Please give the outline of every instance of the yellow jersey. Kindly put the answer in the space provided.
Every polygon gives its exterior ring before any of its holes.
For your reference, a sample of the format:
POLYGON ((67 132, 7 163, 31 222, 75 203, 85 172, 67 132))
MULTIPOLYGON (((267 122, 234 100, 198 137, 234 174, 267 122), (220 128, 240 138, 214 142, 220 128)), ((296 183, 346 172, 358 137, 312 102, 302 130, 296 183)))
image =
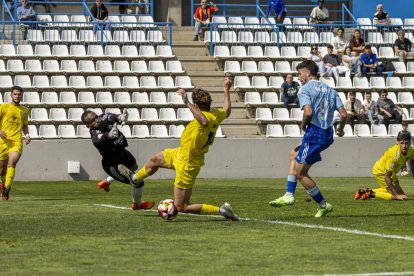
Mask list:
POLYGON ((379 160, 375 164, 372 170, 373 174, 379 174, 384 175, 388 171, 393 173, 394 175, 399 172, 405 163, 409 160, 414 160, 414 147, 410 146, 406 155, 402 155, 400 151, 400 145, 396 144, 387 149, 387 150, 379 160))
POLYGON ((12 141, 22 141, 22 132, 23 126, 28 124, 28 119, 29 109, 23 105, 16 106, 10 103, 0 105, 0 130, 4 131, 7 135, 7 140, 12 141))
POLYGON ((227 113, 222 109, 215 109, 211 111, 201 111, 210 123, 206 127, 203 126, 195 119, 188 124, 182 134, 177 158, 183 167, 200 167, 204 165, 204 159, 205 153, 207 153, 211 144, 213 144, 216 132, 221 122, 227 117, 227 113))

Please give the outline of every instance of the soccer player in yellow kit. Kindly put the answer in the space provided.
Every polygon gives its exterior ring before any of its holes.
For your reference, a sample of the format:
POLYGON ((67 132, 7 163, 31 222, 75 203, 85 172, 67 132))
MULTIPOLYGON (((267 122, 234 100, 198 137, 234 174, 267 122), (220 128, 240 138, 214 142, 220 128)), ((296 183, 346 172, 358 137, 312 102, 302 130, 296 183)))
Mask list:
POLYGON ((31 140, 29 135, 28 126, 28 119, 29 109, 24 106, 20 105, 22 99, 23 91, 21 87, 17 86, 13 86, 11 90, 11 102, 0 106, 0 183, 0 187, 3 200, 8 200, 12 182, 15 175, 15 168, 21 156, 23 147, 22 136, 22 131, 23 131, 26 145, 30 143, 31 140))
POLYGON ((355 199, 366 200, 372 198, 381 198, 387 200, 404 200, 408 199, 401 187, 397 178, 396 175, 408 160, 410 162, 412 170, 414 167, 414 149, 411 145, 411 133, 403 130, 398 133, 397 139, 397 143, 389 148, 375 164, 372 170, 373 175, 380 187, 381 188, 374 189, 360 190, 356 192, 355 199))
POLYGON ((148 163, 141 168, 135 175, 125 166, 119 165, 118 169, 121 174, 128 177, 134 181, 140 181, 152 175, 160 168, 166 168, 176 170, 176 175, 174 185, 174 198, 175 204, 179 212, 191 213, 203 215, 221 215, 227 219, 235 221, 239 220, 229 203, 225 203, 220 207, 206 204, 190 203, 190 199, 195 181, 200 169, 204 164, 204 156, 208 152, 209 146, 213 144, 216 132, 221 122, 230 115, 231 110, 230 91, 232 82, 229 78, 225 78, 224 83, 224 104, 223 108, 209 109, 212 101, 210 94, 203 89, 195 88, 192 94, 193 104, 190 102, 184 89, 178 90, 182 97, 184 103, 191 111, 194 116, 194 118, 186 127, 181 137, 180 146, 172 149, 168 148, 151 157, 148 163))

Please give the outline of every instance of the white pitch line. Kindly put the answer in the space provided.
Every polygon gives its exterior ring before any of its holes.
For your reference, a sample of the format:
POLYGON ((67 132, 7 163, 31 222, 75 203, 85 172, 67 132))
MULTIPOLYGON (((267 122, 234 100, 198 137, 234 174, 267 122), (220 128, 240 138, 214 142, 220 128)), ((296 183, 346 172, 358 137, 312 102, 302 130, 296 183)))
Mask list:
MULTIPOLYGON (((369 273, 351 274, 325 274, 321 275, 322 276, 388 276, 407 275, 412 275, 414 274, 413 270, 412 272, 385 272, 369 273)), ((301 275, 304 276, 320 276, 320 275, 301 275)), ((287 276, 286 274, 285 276, 287 276)))
MULTIPOLYGON (((388 239, 393 239, 410 241, 414 241, 414 237, 410 236, 405 236, 384 234, 360 230, 356 230, 337 227, 299 223, 287 221, 273 220, 265 220, 250 218, 240 218, 241 221, 247 221, 260 222, 264 223, 286 225, 293 226, 303 228, 308 228, 324 230, 347 233, 351 234, 371 236, 388 239)), ((130 208, 126 207, 117 206, 108 204, 96 204, 94 205, 110 208, 121 209, 126 210, 130 210, 130 208)), ((193 216, 197 216, 199 215, 184 213, 180 213, 180 215, 193 216)), ((405 274, 384 274, 387 275, 407 275, 405 274)), ((220 216, 209 216, 212 217, 222 217, 220 216)), ((364 274, 354 274, 357 275, 366 275, 364 274)), ((375 275, 377 274, 366 274, 369 275, 375 275)), ((149 211, 154 211, 153 209, 149 211)), ((405 273, 404 271, 400 273, 405 273)), ((350 273, 346 275, 351 275, 350 273)), ((378 274, 379 275, 383 274, 378 274)))

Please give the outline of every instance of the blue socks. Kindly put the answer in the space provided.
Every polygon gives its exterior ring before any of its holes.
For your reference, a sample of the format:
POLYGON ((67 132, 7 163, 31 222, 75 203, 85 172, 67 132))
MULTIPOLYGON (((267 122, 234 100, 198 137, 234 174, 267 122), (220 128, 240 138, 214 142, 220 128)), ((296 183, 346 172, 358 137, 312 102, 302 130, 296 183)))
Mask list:
POLYGON ((316 184, 314 187, 308 190, 307 191, 307 192, 313 199, 314 200, 319 204, 320 208, 325 208, 326 206, 326 201, 320 191, 316 184))
POLYGON ((294 195, 296 188, 297 184, 297 180, 295 175, 293 175, 289 174, 287 178, 287 183, 286 194, 294 195))

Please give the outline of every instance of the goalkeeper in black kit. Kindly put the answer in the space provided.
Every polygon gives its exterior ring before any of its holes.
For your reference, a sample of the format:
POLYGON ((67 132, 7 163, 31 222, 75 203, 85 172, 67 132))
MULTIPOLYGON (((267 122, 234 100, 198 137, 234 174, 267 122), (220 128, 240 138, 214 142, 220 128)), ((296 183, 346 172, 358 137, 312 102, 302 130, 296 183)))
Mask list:
POLYGON ((130 183, 129 179, 121 175, 118 170, 118 165, 121 164, 127 167, 132 171, 136 171, 138 166, 134 157, 126 148, 128 144, 125 136, 118 129, 116 124, 120 123, 123 125, 128 121, 128 114, 125 110, 123 114, 118 115, 110 113, 103 114, 98 116, 94 111, 85 111, 81 117, 82 122, 88 127, 90 132, 92 141, 94 145, 98 150, 102 157, 102 166, 104 170, 109 176, 98 183, 98 188, 110 192, 110 183, 115 180, 128 184, 131 184, 132 206, 132 210, 146 209, 150 209, 154 206, 155 202, 147 202, 142 200, 142 194, 144 183, 143 181, 134 182, 130 183))

